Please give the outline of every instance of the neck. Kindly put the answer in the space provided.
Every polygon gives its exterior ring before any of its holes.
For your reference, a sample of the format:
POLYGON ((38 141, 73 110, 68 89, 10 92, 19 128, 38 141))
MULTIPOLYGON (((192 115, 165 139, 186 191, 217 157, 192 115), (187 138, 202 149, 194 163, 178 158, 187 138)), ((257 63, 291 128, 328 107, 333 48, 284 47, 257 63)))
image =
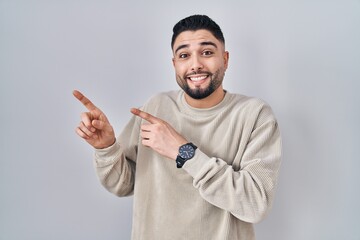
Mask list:
POLYGON ((222 101, 225 95, 225 91, 224 91, 222 86, 219 86, 212 94, 205 98, 201 99, 196 99, 192 98, 188 95, 185 92, 185 99, 188 104, 192 107, 197 108, 210 108, 217 105, 218 104, 222 101))

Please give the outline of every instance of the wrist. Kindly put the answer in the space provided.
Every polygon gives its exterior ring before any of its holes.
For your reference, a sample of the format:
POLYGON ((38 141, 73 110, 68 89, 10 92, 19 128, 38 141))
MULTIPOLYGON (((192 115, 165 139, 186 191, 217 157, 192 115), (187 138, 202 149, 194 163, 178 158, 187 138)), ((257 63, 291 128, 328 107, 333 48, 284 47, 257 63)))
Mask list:
POLYGON ((108 142, 101 145, 95 146, 93 147, 96 149, 100 149, 98 150, 102 149, 106 149, 109 148, 115 144, 116 140, 115 136, 114 139, 110 141, 108 141, 108 142))

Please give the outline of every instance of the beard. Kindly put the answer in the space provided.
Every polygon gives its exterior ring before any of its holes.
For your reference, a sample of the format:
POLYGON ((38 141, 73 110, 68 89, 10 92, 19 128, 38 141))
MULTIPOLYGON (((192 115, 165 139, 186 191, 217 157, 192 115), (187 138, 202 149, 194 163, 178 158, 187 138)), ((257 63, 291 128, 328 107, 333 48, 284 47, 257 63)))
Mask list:
POLYGON ((178 74, 176 77, 177 82, 179 86, 183 89, 185 93, 194 99, 203 99, 209 96, 222 84, 225 73, 225 71, 221 68, 220 68, 213 74, 209 72, 203 71, 194 72, 190 74, 187 74, 182 77, 181 78, 178 74), (189 77, 196 74, 206 74, 210 77, 210 81, 209 85, 205 88, 196 87, 195 89, 190 88, 187 82, 188 77, 189 77))

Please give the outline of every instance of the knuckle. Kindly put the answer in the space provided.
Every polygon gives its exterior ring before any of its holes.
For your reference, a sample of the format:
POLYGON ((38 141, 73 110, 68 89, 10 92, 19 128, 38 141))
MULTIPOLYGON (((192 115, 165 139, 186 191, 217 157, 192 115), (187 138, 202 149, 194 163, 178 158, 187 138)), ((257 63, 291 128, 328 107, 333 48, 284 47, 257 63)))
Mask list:
POLYGON ((162 127, 161 125, 157 124, 155 124, 153 128, 154 128, 155 131, 160 131, 162 127))
POLYGON ((80 115, 81 118, 87 118, 88 116, 87 112, 82 112, 80 115))
POLYGON ((86 125, 89 125, 90 123, 91 118, 87 112, 85 112, 81 114, 81 118, 82 122, 86 125))

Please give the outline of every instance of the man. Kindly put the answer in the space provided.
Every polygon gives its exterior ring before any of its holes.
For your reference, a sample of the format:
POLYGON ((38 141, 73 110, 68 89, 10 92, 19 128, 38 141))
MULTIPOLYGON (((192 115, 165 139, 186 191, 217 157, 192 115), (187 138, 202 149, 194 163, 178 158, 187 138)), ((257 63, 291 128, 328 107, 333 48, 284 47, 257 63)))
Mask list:
POLYGON ((130 109, 134 115, 119 137, 115 138, 114 131, 104 113, 78 91, 74 91, 75 97, 81 101, 89 111, 81 115, 81 122, 76 130, 77 134, 95 148, 95 166, 100 181, 107 190, 119 196, 134 195, 133 223, 132 238, 153 240, 166 239, 207 239, 250 240, 255 238, 252 224, 262 220, 271 206, 280 163, 281 143, 277 122, 269 106, 261 100, 227 92, 223 88, 222 83, 228 64, 229 54, 225 49, 225 41, 219 26, 207 16, 193 15, 180 21, 174 26, 172 40, 173 62, 177 82, 182 90, 158 94, 152 98, 140 109, 130 109))

